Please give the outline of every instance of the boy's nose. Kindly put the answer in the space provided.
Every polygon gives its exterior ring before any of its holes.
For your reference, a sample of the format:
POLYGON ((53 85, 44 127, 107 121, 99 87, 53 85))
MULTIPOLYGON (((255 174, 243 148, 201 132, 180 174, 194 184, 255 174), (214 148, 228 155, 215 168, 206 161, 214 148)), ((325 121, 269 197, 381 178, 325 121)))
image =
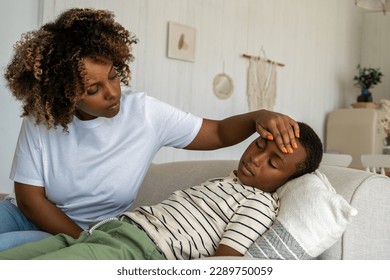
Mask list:
POLYGON ((254 164, 258 167, 259 166, 264 162, 265 162, 265 158, 267 157, 267 153, 265 152, 261 152, 263 153, 258 153, 254 154, 251 156, 251 160, 253 163, 254 164))

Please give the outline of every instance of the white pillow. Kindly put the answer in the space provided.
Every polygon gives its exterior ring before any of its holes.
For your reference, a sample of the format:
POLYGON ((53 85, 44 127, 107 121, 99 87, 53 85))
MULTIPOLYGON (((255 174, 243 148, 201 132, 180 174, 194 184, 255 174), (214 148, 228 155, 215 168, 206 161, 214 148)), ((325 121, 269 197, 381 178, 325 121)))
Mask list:
POLYGON ((262 237, 258 238, 248 250, 247 255, 251 257, 266 259, 313 259, 330 247, 341 237, 352 217, 357 214, 357 210, 351 206, 341 195, 337 194, 323 173, 317 171, 310 174, 306 174, 290 181, 277 190, 280 200, 280 206, 279 213, 274 223, 269 230, 266 231, 262 237))

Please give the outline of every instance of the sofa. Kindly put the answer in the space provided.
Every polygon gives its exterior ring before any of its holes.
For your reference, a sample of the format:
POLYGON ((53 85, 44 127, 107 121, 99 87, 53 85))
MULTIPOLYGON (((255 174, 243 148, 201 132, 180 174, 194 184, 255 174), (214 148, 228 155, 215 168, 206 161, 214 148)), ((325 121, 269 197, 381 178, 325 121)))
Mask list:
MULTIPOLYGON (((338 260, 342 259, 357 260, 390 260, 390 178, 380 175, 361 170, 335 166, 321 165, 319 169, 327 178, 337 192, 358 211, 337 242, 316 258, 324 260, 338 260)), ((155 204, 168 197, 173 191, 202 183, 206 180, 215 177, 226 176, 239 165, 237 160, 209 160, 207 161, 186 161, 156 164, 152 164, 146 175, 145 179, 132 208, 139 206, 155 204)))

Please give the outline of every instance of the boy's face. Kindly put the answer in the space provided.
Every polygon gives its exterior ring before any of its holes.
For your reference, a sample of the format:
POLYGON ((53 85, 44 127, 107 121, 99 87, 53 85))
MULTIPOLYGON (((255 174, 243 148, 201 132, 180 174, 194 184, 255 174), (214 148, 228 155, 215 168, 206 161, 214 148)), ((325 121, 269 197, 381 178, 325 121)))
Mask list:
POLYGON ((306 158, 306 151, 297 140, 298 148, 294 149, 294 153, 282 153, 274 141, 268 141, 260 137, 251 143, 243 154, 240 160, 237 172, 237 175, 240 181, 244 184, 268 192, 272 192, 288 181, 291 176, 297 171, 297 164, 303 162, 306 158))

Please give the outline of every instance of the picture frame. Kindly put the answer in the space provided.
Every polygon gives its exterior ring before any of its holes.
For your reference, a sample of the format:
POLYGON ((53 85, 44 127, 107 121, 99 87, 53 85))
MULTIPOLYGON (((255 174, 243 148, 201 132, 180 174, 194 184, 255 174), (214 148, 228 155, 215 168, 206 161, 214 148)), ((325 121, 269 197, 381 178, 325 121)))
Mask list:
POLYGON ((168 48, 167 55, 169 58, 193 62, 195 61, 195 39, 196 32, 195 28, 185 25, 173 22, 168 22, 168 48))

